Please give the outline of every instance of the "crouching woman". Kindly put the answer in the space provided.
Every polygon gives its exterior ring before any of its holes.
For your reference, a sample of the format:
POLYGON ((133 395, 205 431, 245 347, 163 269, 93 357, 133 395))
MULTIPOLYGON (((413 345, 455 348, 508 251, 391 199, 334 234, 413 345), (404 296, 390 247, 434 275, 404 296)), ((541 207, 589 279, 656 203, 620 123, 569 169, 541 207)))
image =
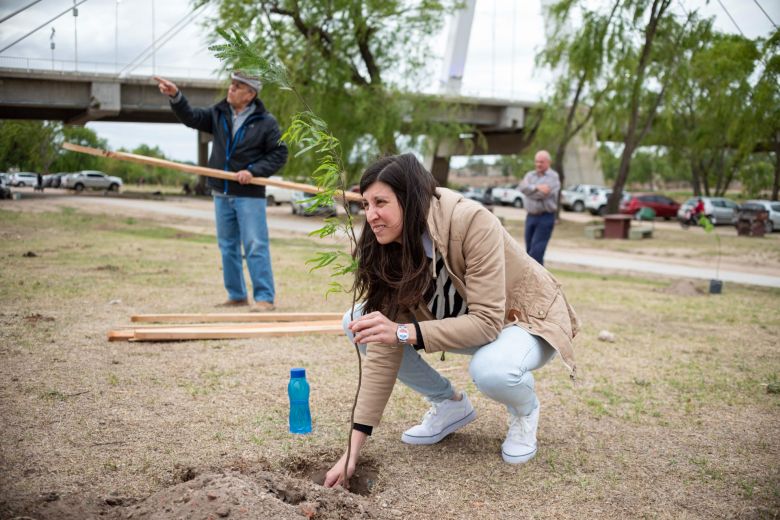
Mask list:
MULTIPOLYGON (((364 375, 356 406, 347 479, 353 474, 363 445, 379 423, 396 378, 426 398, 432 406, 420 423, 403 432, 402 441, 416 446, 436 443, 477 418, 468 396, 430 366, 417 351, 472 355, 468 372, 480 392, 506 406, 509 416, 507 436, 501 447, 503 460, 511 464, 527 462, 536 454, 540 404, 535 393, 532 371, 542 367, 558 353, 573 375, 575 370, 572 341, 578 330, 577 318, 553 276, 525 253, 492 213, 479 204, 451 190, 437 187, 433 177, 412 154, 382 158, 368 167, 361 178, 360 191, 364 199, 366 222, 357 247, 358 270, 356 286, 361 303, 345 315, 345 332, 365 357, 364 375)), ((325 486, 344 485, 346 452, 326 475, 325 486)))

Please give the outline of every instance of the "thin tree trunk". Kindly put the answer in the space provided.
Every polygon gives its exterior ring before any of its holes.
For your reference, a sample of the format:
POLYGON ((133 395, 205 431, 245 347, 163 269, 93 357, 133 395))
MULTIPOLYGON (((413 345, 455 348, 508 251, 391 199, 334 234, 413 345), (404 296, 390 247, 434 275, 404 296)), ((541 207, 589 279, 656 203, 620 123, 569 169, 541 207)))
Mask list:
POLYGON ((711 195, 710 191, 708 171, 707 165, 700 161, 701 172, 703 173, 702 178, 702 183, 704 190, 705 197, 711 195))
MULTIPOLYGON (((654 0, 651 9, 651 15, 645 30, 645 40, 637 67, 631 95, 631 106, 628 126, 624 142, 624 147, 617 176, 612 193, 608 200, 607 213, 616 213, 630 170, 630 165, 633 154, 639 143, 637 129, 639 121, 640 99, 640 91, 644 81, 646 69, 650 58, 650 53, 660 20, 672 0, 654 0)), ((653 114, 649 114, 648 124, 653 114)))
POLYGON ((694 196, 698 197, 702 195, 701 184, 701 176, 699 164, 699 161, 692 159, 689 162, 691 169, 691 175, 692 177, 691 182, 694 196))
POLYGON ((561 209, 561 192, 564 186, 565 176, 563 161, 566 145, 560 142, 557 151, 556 149, 555 159, 553 164, 553 168, 559 175, 560 184, 561 188, 558 193, 556 208, 556 221, 559 218, 561 209))
POLYGON ((775 158, 774 165, 774 178, 772 192, 771 196, 771 200, 776 201, 780 200, 778 198, 780 190, 780 134, 776 133, 773 137, 774 145, 775 158))

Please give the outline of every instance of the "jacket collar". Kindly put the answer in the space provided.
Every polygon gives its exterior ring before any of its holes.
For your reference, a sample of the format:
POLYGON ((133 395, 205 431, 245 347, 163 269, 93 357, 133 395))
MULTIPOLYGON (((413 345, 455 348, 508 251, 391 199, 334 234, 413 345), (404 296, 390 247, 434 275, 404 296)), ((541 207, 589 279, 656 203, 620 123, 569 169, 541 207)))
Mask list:
MULTIPOLYGON (((261 115, 265 113, 266 109, 263 103, 257 96, 250 104, 254 104, 255 108, 253 112, 250 117, 256 117, 257 115, 261 115)), ((231 116, 231 109, 225 97, 224 99, 216 105, 216 109, 223 113, 227 116, 231 116)))
POLYGON ((428 232, 435 247, 442 255, 446 260, 448 253, 448 247, 450 235, 450 226, 456 206, 463 198, 462 194, 453 191, 446 188, 436 188, 434 196, 431 200, 427 221, 428 232))

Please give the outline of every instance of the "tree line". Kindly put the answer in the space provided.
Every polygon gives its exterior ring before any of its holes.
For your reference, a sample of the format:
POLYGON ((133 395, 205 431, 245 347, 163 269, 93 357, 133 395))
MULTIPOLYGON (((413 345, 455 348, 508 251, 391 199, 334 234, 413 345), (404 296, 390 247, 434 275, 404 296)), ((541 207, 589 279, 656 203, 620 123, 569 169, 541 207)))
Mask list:
MULTIPOLYGON (((564 178, 563 161, 566 147, 577 135, 616 143, 619 152, 608 209, 616 212, 625 184, 636 176, 648 162, 647 148, 654 150, 652 160, 689 181, 694 195, 723 195, 733 180, 739 179, 750 195, 770 190, 772 200, 777 200, 780 187, 780 55, 780 30, 755 40, 714 30, 712 18, 702 18, 699 13, 671 0, 614 0, 595 10, 585 0, 561 0, 547 13, 561 30, 538 57, 539 64, 560 72, 546 103, 545 118, 540 134, 555 150, 554 163, 564 178), (566 29, 574 16, 584 21, 574 32, 566 29)), ((614 165, 609 154, 602 152, 607 177, 614 165)))
MULTIPOLYGON (((192 175, 169 169, 120 161, 63 150, 60 145, 64 141, 95 148, 108 149, 107 141, 101 138, 90 128, 79 126, 71 126, 49 121, 0 120, 0 171, 15 169, 40 173, 66 173, 87 170, 97 170, 122 178, 125 183, 143 183, 181 186, 186 182, 193 183, 192 175)), ((167 158, 159 148, 143 144, 131 150, 118 150, 163 159, 167 158)))
MULTIPOLYGON (((713 27, 713 20, 672 0, 609 0, 596 9, 587 0, 560 0, 544 14, 557 28, 537 58, 537 67, 553 69, 555 77, 540 107, 531 114, 524 148, 499 160, 503 169, 521 177, 535 149, 546 148, 553 154, 553 166, 565 181, 564 159, 567 149, 575 140, 600 142, 600 156, 606 179, 614 185, 609 210, 615 211, 626 183, 658 179, 688 181, 695 195, 723 195, 733 180, 739 180, 748 196, 768 192, 777 200, 780 189, 780 55, 780 30, 757 40, 720 32, 713 27)), ((443 111, 439 100, 418 94, 422 85, 430 84, 432 56, 426 37, 439 32, 446 17, 461 5, 457 0, 386 0, 378 3, 361 0, 217 0, 218 11, 210 23, 214 42, 220 41, 216 29, 238 29, 271 61, 281 61, 290 79, 340 140, 349 178, 354 181, 368 161, 378 155, 413 149, 429 153, 441 139, 455 139, 471 130, 446 121, 432 122, 431 113, 443 111)), ((295 113, 297 101, 280 88, 266 87, 261 96, 284 126, 295 113)), ((315 168, 310 154, 292 154, 284 175, 296 177, 315 168)), ((68 155, 40 148, 27 151, 49 168, 68 155)), ((80 130, 42 122, 38 130, 50 140, 80 130)), ((136 166, 106 162, 101 169, 114 172, 123 167, 132 178, 142 175, 136 166)), ((5 138, 0 136, 0 154, 8 153, 5 138)), ((164 173, 146 173, 147 180, 164 173)), ((480 146, 477 132, 473 145, 480 146)), ((241 64, 225 63, 227 69, 241 64)), ((0 164, 9 164, 2 154, 0 164)))

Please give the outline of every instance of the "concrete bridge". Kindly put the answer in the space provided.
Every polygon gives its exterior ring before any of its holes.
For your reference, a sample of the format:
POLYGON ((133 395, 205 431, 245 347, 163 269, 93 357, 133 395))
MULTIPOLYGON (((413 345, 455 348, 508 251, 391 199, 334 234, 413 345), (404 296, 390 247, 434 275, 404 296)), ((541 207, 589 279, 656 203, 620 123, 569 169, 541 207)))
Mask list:
MULTIPOLYGON (((90 121, 178 123, 165 97, 161 95, 155 83, 148 77, 118 77, 112 74, 65 72, 9 68, 0 68, 0 119, 31 119, 58 120, 68 124, 82 125, 90 121)), ((428 166, 439 181, 446 180, 450 156, 458 155, 514 154, 523 150, 529 140, 528 113, 535 108, 535 103, 527 102, 453 96, 437 98, 444 101, 440 112, 430 115, 433 121, 461 123, 473 129, 473 133, 437 143, 436 151, 428 160, 428 166)), ((225 82, 216 80, 172 78, 194 106, 208 106, 224 96, 225 82)), ((198 133, 198 158, 200 165, 207 162, 207 145, 211 135, 198 133)), ((573 163, 570 172, 588 170, 580 165, 573 163)), ((583 162, 575 150, 569 161, 583 162)), ((595 156, 584 162, 595 162, 595 156)), ((578 178, 571 182, 585 182, 578 178)))

